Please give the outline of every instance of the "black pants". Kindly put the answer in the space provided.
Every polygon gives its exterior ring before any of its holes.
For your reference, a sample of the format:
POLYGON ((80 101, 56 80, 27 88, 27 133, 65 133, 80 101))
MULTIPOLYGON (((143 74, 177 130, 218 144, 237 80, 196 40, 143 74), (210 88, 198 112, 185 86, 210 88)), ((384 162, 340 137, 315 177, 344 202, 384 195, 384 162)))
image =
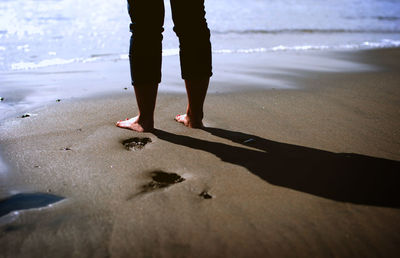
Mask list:
MULTIPOLYGON (((142 84, 157 84, 161 82, 162 40, 162 36, 165 12, 163 0, 128 0, 128 11, 131 19, 130 30, 132 34, 130 42, 129 56, 132 82, 133 85, 142 84)), ((181 74, 183 79, 188 80, 193 80, 212 76, 210 32, 205 17, 204 0, 170 0, 174 25, 174 30, 179 39, 180 47, 181 74)))

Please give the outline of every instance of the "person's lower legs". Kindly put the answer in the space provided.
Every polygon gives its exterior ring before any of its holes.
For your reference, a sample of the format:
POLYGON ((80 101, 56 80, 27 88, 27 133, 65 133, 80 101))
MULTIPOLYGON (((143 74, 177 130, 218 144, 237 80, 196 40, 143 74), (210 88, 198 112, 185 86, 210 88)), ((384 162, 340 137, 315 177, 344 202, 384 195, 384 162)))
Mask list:
POLYGON ((208 87, 209 83, 209 77, 203 79, 189 80, 185 80, 188 102, 186 114, 182 115, 176 115, 175 120, 191 128, 199 128, 203 127, 202 119, 204 115, 203 107, 208 87))
POLYGON ((134 87, 139 113, 136 117, 117 122, 117 126, 141 132, 150 130, 154 128, 154 111, 158 87, 161 80, 161 58, 162 44, 161 46, 164 17, 164 5, 163 0, 128 0, 128 11, 132 22, 130 26, 132 34, 130 45, 129 54, 132 84, 134 87))
POLYGON ((130 129, 135 131, 142 132, 151 131, 154 127, 154 112, 158 87, 157 83, 156 85, 136 85, 134 88, 139 112, 137 116, 129 119, 119 121, 115 124, 119 127, 130 129))
POLYGON ((205 17, 204 0, 194 0, 190 1, 184 0, 171 0, 172 13, 174 24, 174 30, 179 38, 180 46, 180 56, 182 77, 185 81, 188 100, 187 113, 184 115, 179 115, 174 118, 188 127, 202 127, 203 111, 203 107, 209 83, 209 79, 212 75, 211 54, 210 34, 205 17))

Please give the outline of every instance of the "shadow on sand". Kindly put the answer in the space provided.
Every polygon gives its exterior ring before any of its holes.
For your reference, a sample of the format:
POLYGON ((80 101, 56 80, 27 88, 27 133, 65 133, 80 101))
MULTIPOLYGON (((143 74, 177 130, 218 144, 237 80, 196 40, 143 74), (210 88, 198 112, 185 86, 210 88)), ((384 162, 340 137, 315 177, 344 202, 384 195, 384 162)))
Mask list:
POLYGON ((289 188, 338 201, 360 204, 400 208, 400 162, 396 161, 349 153, 335 153, 311 148, 276 142, 253 135, 216 128, 203 128, 208 132, 215 136, 227 139, 233 142, 259 149, 255 150, 229 145, 222 143, 203 140, 187 136, 179 135, 157 129, 153 132, 157 138, 173 143, 212 153, 223 161, 244 167, 254 174, 271 184, 289 188))

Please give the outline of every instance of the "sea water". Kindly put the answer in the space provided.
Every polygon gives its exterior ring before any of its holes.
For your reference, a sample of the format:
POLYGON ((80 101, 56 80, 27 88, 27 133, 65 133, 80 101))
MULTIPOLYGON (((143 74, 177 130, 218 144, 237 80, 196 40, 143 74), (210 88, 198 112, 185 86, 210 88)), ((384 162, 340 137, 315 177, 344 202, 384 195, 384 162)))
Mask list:
MULTIPOLYGON (((248 54, 272 51, 315 51, 400 47, 400 0, 205 0, 208 23, 212 34, 213 54, 224 54, 241 53, 248 54)), ((8 71, 23 70, 74 63, 97 62, 126 59, 129 45, 129 19, 125 0, 0 0, 0 71, 8 71)), ((163 47, 163 56, 178 55, 178 42, 172 29, 173 25, 171 17, 169 1, 165 1, 166 13, 163 47)))

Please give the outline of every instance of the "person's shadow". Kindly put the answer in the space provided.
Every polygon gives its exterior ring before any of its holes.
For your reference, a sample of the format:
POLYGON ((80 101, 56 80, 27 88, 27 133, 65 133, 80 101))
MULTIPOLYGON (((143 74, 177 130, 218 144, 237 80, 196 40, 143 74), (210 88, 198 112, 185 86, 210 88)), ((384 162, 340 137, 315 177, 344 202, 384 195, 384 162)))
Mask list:
POLYGON ((205 151, 214 154, 223 161, 241 166, 271 184, 289 188, 338 201, 369 205, 392 207, 396 208, 400 207, 400 162, 386 159, 371 157, 363 155, 346 153, 336 153, 305 147, 272 141, 253 135, 216 128, 207 127, 203 129, 214 135, 246 146, 250 146, 259 150, 252 150, 248 148, 234 146, 222 143, 203 140, 187 136, 179 135, 156 129, 154 133, 156 137, 169 142, 205 151))

